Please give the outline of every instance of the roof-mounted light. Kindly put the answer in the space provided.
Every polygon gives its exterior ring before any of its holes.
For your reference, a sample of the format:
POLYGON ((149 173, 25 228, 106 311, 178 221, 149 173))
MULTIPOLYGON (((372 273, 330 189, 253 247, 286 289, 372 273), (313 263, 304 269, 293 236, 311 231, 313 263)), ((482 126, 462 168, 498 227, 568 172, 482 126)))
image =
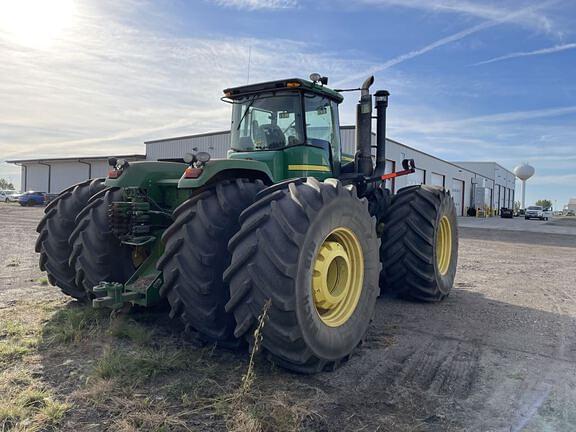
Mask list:
POLYGON ((296 88, 301 86, 302 85, 298 82, 287 82, 286 85, 288 88, 296 88))
POLYGON ((312 73, 309 77, 312 82, 315 83, 319 83, 323 85, 327 85, 328 83, 328 77, 322 76, 321 74, 317 73, 312 73))
POLYGON ((311 81, 315 83, 320 81, 322 77, 319 73, 311 73, 309 77, 311 81))

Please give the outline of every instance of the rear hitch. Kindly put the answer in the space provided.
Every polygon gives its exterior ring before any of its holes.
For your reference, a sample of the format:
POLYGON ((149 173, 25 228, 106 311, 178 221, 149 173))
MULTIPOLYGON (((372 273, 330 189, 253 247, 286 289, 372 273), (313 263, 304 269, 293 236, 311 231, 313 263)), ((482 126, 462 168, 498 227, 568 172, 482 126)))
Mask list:
POLYGON ((95 308, 102 308, 121 309, 127 302, 131 302, 143 297, 145 296, 139 292, 131 291, 125 291, 123 284, 114 282, 101 282, 92 289, 96 295, 103 295, 102 297, 98 297, 92 300, 92 306, 95 308))

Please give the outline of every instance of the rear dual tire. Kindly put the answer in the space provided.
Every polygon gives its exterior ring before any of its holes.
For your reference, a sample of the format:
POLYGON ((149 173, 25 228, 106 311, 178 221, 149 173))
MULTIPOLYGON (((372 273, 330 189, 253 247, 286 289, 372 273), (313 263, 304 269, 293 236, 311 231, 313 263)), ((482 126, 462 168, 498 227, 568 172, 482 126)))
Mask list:
POLYGON ((48 280, 51 284, 59 287, 63 293, 79 300, 86 300, 87 294, 85 290, 77 285, 75 279, 75 269, 69 265, 69 260, 72 250, 69 240, 75 226, 75 219, 85 206, 93 195, 104 189, 104 179, 98 178, 77 184, 67 189, 46 206, 43 217, 36 230, 39 234, 35 247, 35 251, 40 254, 39 266, 42 271, 46 271, 48 280))
POLYGON ((108 215, 109 207, 111 203, 124 200, 122 190, 118 188, 107 188, 92 197, 87 205, 78 215, 76 219, 76 225, 70 237, 71 252, 69 261, 70 267, 75 271, 75 283, 79 288, 84 290, 87 300, 94 298, 93 288, 102 281, 111 282, 125 283, 136 269, 132 255, 133 248, 121 243, 111 230, 108 215))
POLYGON ((382 290, 402 297, 424 301, 440 301, 449 295, 453 285, 457 267, 458 245, 458 233, 455 206, 449 192, 439 188, 423 185, 401 188, 392 199, 391 205, 384 221, 386 227, 380 249, 382 268, 380 283, 382 290))

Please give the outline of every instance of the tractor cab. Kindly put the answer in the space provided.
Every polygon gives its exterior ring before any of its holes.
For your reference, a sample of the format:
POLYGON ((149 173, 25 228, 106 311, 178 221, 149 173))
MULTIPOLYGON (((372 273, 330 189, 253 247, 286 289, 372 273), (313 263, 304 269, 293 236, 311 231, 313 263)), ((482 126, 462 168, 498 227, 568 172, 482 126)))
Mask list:
POLYGON ((340 174, 341 152, 338 105, 343 99, 342 95, 324 86, 325 78, 315 82, 299 79, 290 79, 226 89, 224 100, 232 104, 231 143, 228 159, 247 159, 258 160, 267 164, 272 172, 276 174, 276 181, 290 178, 311 176, 319 178, 336 177, 340 174))

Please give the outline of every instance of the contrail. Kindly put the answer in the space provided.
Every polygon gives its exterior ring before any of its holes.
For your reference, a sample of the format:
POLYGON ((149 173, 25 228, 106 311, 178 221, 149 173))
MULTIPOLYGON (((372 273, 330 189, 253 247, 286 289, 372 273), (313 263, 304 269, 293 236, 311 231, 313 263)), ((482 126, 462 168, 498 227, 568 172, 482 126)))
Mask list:
POLYGON ((526 52, 517 52, 497 57, 483 61, 473 64, 474 66, 487 64, 514 58, 541 55, 549 54, 559 52, 576 48, 576 43, 570 43, 568 44, 558 45, 551 47, 532 51, 526 52))
POLYGON ((507 15, 499 19, 484 22, 449 36, 440 39, 422 48, 404 54, 368 69, 368 70, 358 74, 350 76, 333 84, 334 87, 339 87, 346 83, 359 80, 370 75, 390 68, 406 61, 424 54, 437 48, 459 40, 485 29, 504 23, 524 14, 544 8, 560 0, 551 0, 541 4, 533 5, 507 15))

